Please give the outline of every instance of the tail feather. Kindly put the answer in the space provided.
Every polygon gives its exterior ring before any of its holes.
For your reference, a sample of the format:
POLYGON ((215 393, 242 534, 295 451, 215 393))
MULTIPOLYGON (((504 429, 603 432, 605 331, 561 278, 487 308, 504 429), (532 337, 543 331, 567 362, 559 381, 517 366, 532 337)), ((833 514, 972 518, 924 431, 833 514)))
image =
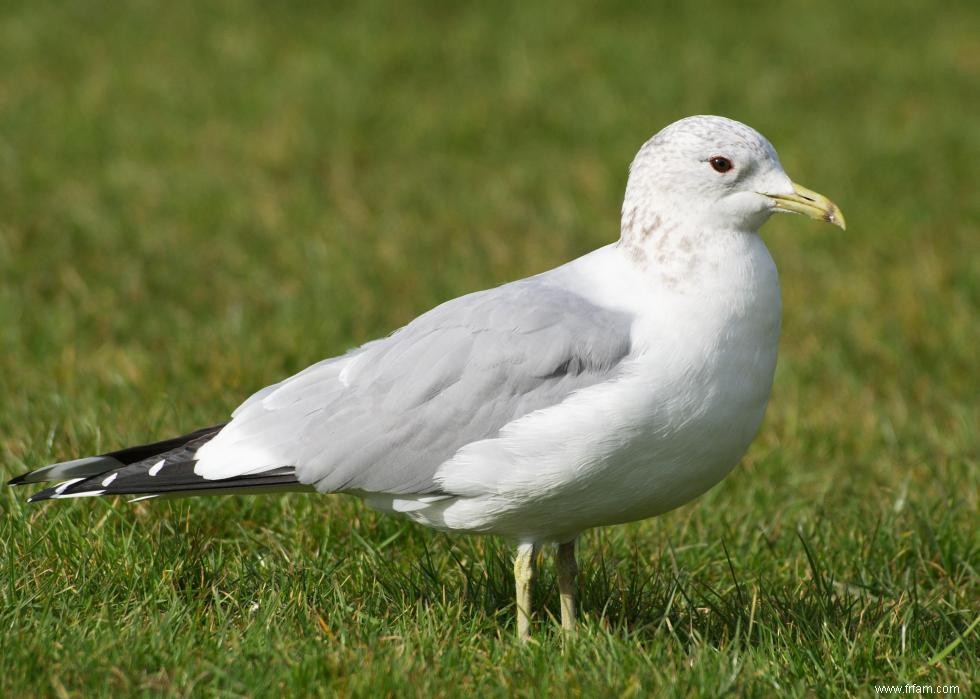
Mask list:
POLYGON ((276 467, 263 472, 219 480, 208 480, 194 473, 196 451, 219 432, 223 425, 218 425, 168 440, 119 450, 101 455, 50 465, 22 475, 10 481, 10 486, 56 480, 64 480, 33 495, 27 502, 36 502, 45 500, 107 495, 137 495, 143 497, 179 497, 231 493, 251 493, 309 489, 297 482, 294 467, 276 467))

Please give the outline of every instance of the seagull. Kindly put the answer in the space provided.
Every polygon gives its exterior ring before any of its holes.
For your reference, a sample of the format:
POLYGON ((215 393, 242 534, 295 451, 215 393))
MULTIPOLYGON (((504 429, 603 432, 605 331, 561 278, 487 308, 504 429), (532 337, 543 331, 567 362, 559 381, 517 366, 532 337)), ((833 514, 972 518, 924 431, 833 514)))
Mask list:
POLYGON ((31 496, 31 502, 92 496, 135 495, 136 499, 301 490, 355 495, 373 507, 443 531, 501 535, 515 544, 516 634, 524 642, 531 636, 531 593, 539 547, 555 544, 562 629, 575 632, 576 540, 586 530, 653 517, 689 502, 719 482, 740 461, 761 424, 773 381, 781 319, 781 298, 776 266, 757 231, 773 212, 797 213, 846 228, 841 210, 826 197, 792 182, 769 141, 747 125, 719 116, 692 116, 668 125, 642 146, 629 169, 618 241, 544 273, 453 299, 428 311, 390 335, 315 364, 293 376, 256 392, 235 410, 230 421, 167 440, 46 466, 12 479, 11 485, 61 481, 31 496))

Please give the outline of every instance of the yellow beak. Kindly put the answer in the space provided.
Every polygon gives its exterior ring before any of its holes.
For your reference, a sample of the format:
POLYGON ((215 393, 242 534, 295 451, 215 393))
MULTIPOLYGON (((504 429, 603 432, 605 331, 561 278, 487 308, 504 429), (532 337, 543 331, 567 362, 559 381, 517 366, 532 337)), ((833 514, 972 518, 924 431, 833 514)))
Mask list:
POLYGON ((845 230, 846 226, 845 219, 839 207, 823 195, 808 189, 793 182, 794 193, 789 195, 775 194, 765 194, 774 202, 774 210, 780 212, 801 214, 814 219, 821 220, 836 225, 845 230))

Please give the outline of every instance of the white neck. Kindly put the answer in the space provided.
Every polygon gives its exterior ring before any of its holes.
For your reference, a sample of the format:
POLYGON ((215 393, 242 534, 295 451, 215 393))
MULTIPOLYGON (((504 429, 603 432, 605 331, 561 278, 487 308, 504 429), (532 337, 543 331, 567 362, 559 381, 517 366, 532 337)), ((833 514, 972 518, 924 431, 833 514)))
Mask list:
POLYGON ((684 219, 665 215, 649 207, 626 206, 623 212, 620 240, 617 245, 647 280, 670 292, 689 296, 715 295, 725 297, 738 290, 745 290, 758 284, 778 286, 774 264, 763 242, 755 231, 713 229, 706 220, 684 219))

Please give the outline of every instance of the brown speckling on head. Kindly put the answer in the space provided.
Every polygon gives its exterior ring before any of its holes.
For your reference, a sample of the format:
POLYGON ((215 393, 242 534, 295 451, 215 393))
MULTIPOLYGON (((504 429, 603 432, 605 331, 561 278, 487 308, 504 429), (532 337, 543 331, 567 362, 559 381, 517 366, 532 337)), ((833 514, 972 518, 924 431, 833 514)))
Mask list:
POLYGON ((658 233, 654 244, 655 248, 658 252, 663 251, 669 247, 673 239, 673 234, 679 227, 678 223, 671 221, 666 223, 662 223, 658 227, 658 233))
POLYGON ((703 115, 686 118, 668 126, 642 146, 631 163, 622 212, 621 238, 618 244, 634 262, 668 286, 692 286, 708 272, 702 253, 706 234, 713 234, 715 217, 733 221, 732 225, 760 226, 770 211, 763 206, 765 200, 728 198, 735 193, 758 191, 752 186, 767 187, 773 182, 782 187, 788 179, 782 172, 775 151, 765 138, 749 127, 726 118, 703 115), (723 155, 733 166, 721 172, 711 164, 715 155, 723 155))
POLYGON ((637 263, 645 266, 647 258, 644 248, 661 227, 662 219, 658 213, 640 223, 637 219, 638 207, 633 207, 628 212, 624 212, 620 240, 618 244, 627 248, 637 263))
POLYGON ((623 211, 621 226, 621 235, 623 239, 629 237, 632 233, 635 226, 638 211, 638 207, 632 207, 627 211, 623 211))
POLYGON ((649 239, 660 227, 662 222, 662 217, 658 214, 654 214, 652 218, 649 221, 645 222, 641 229, 640 238, 643 240, 649 239))
POLYGON ((640 247, 635 245, 627 244, 626 249, 631 258, 638 267, 645 268, 648 266, 648 258, 646 252, 640 247))

